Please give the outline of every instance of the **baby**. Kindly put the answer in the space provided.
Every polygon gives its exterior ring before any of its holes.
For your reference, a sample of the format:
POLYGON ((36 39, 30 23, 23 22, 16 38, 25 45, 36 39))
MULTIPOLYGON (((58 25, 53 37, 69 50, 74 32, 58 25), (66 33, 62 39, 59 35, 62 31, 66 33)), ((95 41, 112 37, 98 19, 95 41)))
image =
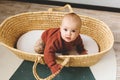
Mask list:
POLYGON ((44 58, 45 62, 48 66, 50 69, 52 73, 54 73, 60 69, 61 69, 61 65, 56 63, 56 58, 55 53, 61 53, 63 55, 69 55, 69 53, 71 50, 75 50, 77 54, 87 54, 86 49, 85 51, 84 46, 81 38, 79 34, 80 33, 81 25, 81 20, 79 16, 77 14, 73 13, 68 13, 70 14, 67 14, 63 17, 62 22, 60 28, 53 28, 49 29, 44 32, 43 33, 40 39, 36 42, 34 50, 38 53, 43 53, 44 51, 44 58))

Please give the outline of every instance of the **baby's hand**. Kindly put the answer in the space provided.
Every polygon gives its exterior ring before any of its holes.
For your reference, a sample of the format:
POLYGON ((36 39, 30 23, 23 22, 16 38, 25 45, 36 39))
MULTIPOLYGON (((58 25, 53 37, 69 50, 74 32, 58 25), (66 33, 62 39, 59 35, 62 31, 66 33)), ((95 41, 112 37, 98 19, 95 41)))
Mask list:
POLYGON ((85 51, 84 51, 81 53, 79 54, 83 55, 88 54, 86 49, 85 51))
POLYGON ((62 68, 63 67, 59 64, 56 64, 54 65, 50 68, 52 73, 53 74, 62 68))

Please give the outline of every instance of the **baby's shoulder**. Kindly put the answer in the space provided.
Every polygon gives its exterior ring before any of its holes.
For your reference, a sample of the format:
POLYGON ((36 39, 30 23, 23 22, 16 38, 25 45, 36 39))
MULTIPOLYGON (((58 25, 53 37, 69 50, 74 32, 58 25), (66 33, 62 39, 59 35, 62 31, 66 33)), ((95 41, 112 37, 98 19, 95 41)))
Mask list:
POLYGON ((50 33, 54 33, 58 31, 59 30, 61 29, 59 28, 50 28, 48 29, 44 32, 50 33))
POLYGON ((58 36, 57 35, 49 37, 48 42, 49 40, 49 42, 54 44, 59 42, 58 36))
POLYGON ((43 35, 50 37, 55 35, 58 34, 58 33, 60 29, 58 28, 49 28, 51 29, 46 29, 48 30, 44 31, 43 35))

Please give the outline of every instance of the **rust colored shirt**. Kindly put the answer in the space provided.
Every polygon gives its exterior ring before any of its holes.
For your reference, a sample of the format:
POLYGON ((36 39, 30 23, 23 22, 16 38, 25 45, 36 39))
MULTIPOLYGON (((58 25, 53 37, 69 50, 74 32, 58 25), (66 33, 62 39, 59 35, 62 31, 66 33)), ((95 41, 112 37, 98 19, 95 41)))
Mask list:
POLYGON ((53 29, 49 29, 44 32, 43 31, 42 38, 42 39, 45 44, 44 54, 44 58, 45 62, 48 66, 49 67, 53 66, 55 63, 56 65, 55 56, 56 51, 58 53, 62 53, 63 55, 67 55, 66 52, 70 50, 71 50, 74 46, 76 50, 79 54, 84 51, 85 51, 82 41, 81 37, 79 35, 74 41, 70 42, 65 42, 61 37, 60 28, 51 28, 53 29))

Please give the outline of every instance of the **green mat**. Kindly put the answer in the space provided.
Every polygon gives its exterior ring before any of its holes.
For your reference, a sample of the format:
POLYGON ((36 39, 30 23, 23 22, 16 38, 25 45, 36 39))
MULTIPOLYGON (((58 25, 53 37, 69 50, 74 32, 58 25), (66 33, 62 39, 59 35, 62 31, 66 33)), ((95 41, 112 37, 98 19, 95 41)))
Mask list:
MULTIPOLYGON (((63 68, 63 69, 60 73, 60 74, 56 76, 53 80, 95 80, 95 79, 89 67, 83 67, 85 68, 81 67, 68 67, 70 68, 67 67, 63 68)), ((23 61, 23 62, 20 66, 12 76, 9 80, 35 80, 35 79, 33 75, 32 70, 33 62, 27 61, 23 61)), ((39 64, 37 67, 37 71, 39 75, 43 78, 44 78, 50 75, 51 73, 49 69, 46 65, 39 64)))

